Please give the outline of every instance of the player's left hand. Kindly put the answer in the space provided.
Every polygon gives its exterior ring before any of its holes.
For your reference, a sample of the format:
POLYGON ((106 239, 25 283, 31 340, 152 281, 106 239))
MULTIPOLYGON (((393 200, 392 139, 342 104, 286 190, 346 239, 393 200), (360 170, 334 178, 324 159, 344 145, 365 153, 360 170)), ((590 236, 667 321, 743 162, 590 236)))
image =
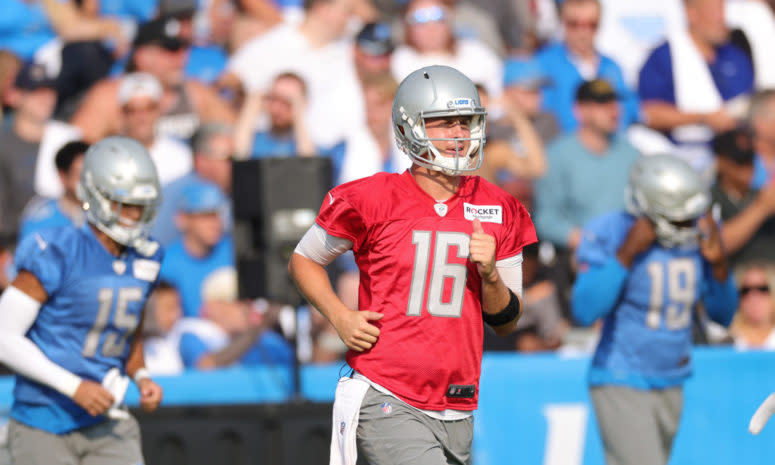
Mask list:
POLYGON ((495 265, 496 243, 494 236, 487 234, 478 219, 473 219, 473 232, 471 236, 469 247, 469 252, 470 260, 477 265, 477 270, 484 281, 492 281, 498 277, 495 265))
POLYGON ((712 265, 717 265, 722 264, 726 261, 726 256, 721 239, 718 227, 710 212, 709 212, 697 221, 701 232, 700 245, 700 250, 703 257, 712 265))
POLYGON ((150 378, 144 378, 138 382, 138 388, 140 392, 140 406, 144 412, 152 412, 158 408, 163 396, 163 392, 161 386, 160 386, 150 378))

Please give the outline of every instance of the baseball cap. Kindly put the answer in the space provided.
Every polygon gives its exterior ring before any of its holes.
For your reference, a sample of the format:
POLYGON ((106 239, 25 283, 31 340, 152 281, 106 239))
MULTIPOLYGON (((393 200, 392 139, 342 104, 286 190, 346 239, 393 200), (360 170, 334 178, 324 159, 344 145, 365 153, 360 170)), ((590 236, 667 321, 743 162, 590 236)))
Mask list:
POLYGON ((151 97, 155 102, 161 99, 163 92, 162 86, 156 77, 148 73, 140 72, 135 72, 123 76, 119 84, 118 93, 118 99, 121 105, 123 105, 133 98, 138 97, 151 97))
POLYGON ((185 186, 181 194, 178 210, 182 212, 195 214, 200 213, 211 213, 220 211, 226 203, 226 199, 219 187, 214 184, 203 181, 196 181, 185 186))
POLYGON ((160 17, 179 17, 192 16, 197 10, 197 0, 159 0, 158 9, 160 17))
POLYGON ((133 47, 139 47, 145 45, 158 45, 169 50, 177 50, 187 45, 185 41, 179 37, 180 29, 180 23, 177 19, 168 17, 162 17, 143 24, 139 28, 135 36, 133 43, 133 47))
POLYGON ((541 67, 534 59, 518 58, 510 58, 504 64, 504 69, 503 82, 504 86, 516 86, 537 89, 546 86, 552 82, 546 75, 541 67))
POLYGON ((34 90, 42 88, 47 88, 56 89, 56 78, 49 75, 45 65, 38 63, 31 62, 24 65, 19 71, 16 76, 14 84, 16 88, 24 90, 34 90))
POLYGON ((610 83, 604 79, 595 79, 593 80, 583 82, 577 89, 576 96, 576 102, 588 102, 605 103, 617 100, 619 97, 610 83))
POLYGON ((753 163, 755 156, 753 145, 752 138, 749 132, 743 129, 733 129, 718 134, 712 139, 711 146, 714 154, 718 157, 726 158, 738 165, 748 165, 753 163))
POLYGON ((394 48, 394 44, 392 40, 392 31, 388 24, 381 22, 372 22, 365 25, 361 30, 356 37, 356 43, 359 49, 370 55, 375 56, 384 55, 392 52, 394 48))

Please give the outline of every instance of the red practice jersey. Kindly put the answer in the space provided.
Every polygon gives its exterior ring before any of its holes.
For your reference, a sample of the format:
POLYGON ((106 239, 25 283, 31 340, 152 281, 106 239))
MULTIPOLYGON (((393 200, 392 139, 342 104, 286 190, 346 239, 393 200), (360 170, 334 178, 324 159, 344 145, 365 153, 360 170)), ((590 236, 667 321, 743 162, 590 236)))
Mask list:
POLYGON ((352 241, 354 255, 360 271, 359 308, 385 314, 382 319, 373 323, 381 329, 379 339, 371 349, 361 353, 349 351, 346 358, 351 367, 417 408, 432 410, 454 409, 476 410, 483 348, 483 325, 481 305, 481 279, 476 266, 468 260, 472 220, 478 217, 486 233, 494 236, 497 244, 496 260, 517 256, 524 246, 537 241, 534 227, 526 210, 515 198, 481 178, 463 176, 457 194, 442 204, 438 203, 419 187, 407 170, 402 174, 380 174, 341 185, 331 190, 324 200, 316 221, 328 234, 352 241))

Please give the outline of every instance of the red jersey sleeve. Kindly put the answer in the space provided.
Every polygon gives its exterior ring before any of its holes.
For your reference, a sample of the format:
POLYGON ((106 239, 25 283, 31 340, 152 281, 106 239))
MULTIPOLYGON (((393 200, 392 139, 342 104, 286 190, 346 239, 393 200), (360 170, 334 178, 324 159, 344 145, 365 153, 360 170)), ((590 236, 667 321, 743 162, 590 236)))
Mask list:
POLYGON ((367 228, 363 217, 354 204, 353 199, 357 199, 357 197, 353 197, 347 189, 342 189, 343 185, 330 190, 323 201, 316 219, 316 223, 325 230, 330 235, 350 240, 353 244, 353 251, 357 252, 363 243, 367 232, 367 228))
POLYGON ((502 233, 498 240, 498 246, 496 254, 496 260, 500 260, 514 256, 521 252, 524 246, 537 242, 537 238, 534 226, 531 217, 525 208, 517 199, 512 197, 507 209, 509 213, 508 217, 504 217, 504 227, 501 231, 502 233))

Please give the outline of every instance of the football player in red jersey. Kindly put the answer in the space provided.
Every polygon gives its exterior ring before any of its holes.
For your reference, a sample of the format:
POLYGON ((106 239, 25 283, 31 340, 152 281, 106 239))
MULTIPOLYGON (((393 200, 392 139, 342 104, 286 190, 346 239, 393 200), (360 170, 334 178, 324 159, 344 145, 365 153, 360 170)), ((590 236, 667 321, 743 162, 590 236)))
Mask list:
POLYGON ((526 210, 515 198, 479 177, 464 175, 482 165, 486 113, 474 84, 458 70, 443 66, 430 66, 413 72, 399 85, 391 111, 398 145, 413 160, 412 168, 401 174, 382 173, 335 187, 324 199, 315 224, 300 241, 290 261, 288 270, 305 297, 331 322, 349 349, 346 360, 354 372, 339 381, 334 407, 331 464, 361 464, 465 464, 470 461, 473 430, 472 411, 476 409, 482 354, 483 324, 488 322, 500 335, 513 331, 520 313, 522 247, 536 241, 535 230, 526 210), (337 297, 323 268, 347 249, 352 249, 360 272, 359 309, 347 308, 337 297))

